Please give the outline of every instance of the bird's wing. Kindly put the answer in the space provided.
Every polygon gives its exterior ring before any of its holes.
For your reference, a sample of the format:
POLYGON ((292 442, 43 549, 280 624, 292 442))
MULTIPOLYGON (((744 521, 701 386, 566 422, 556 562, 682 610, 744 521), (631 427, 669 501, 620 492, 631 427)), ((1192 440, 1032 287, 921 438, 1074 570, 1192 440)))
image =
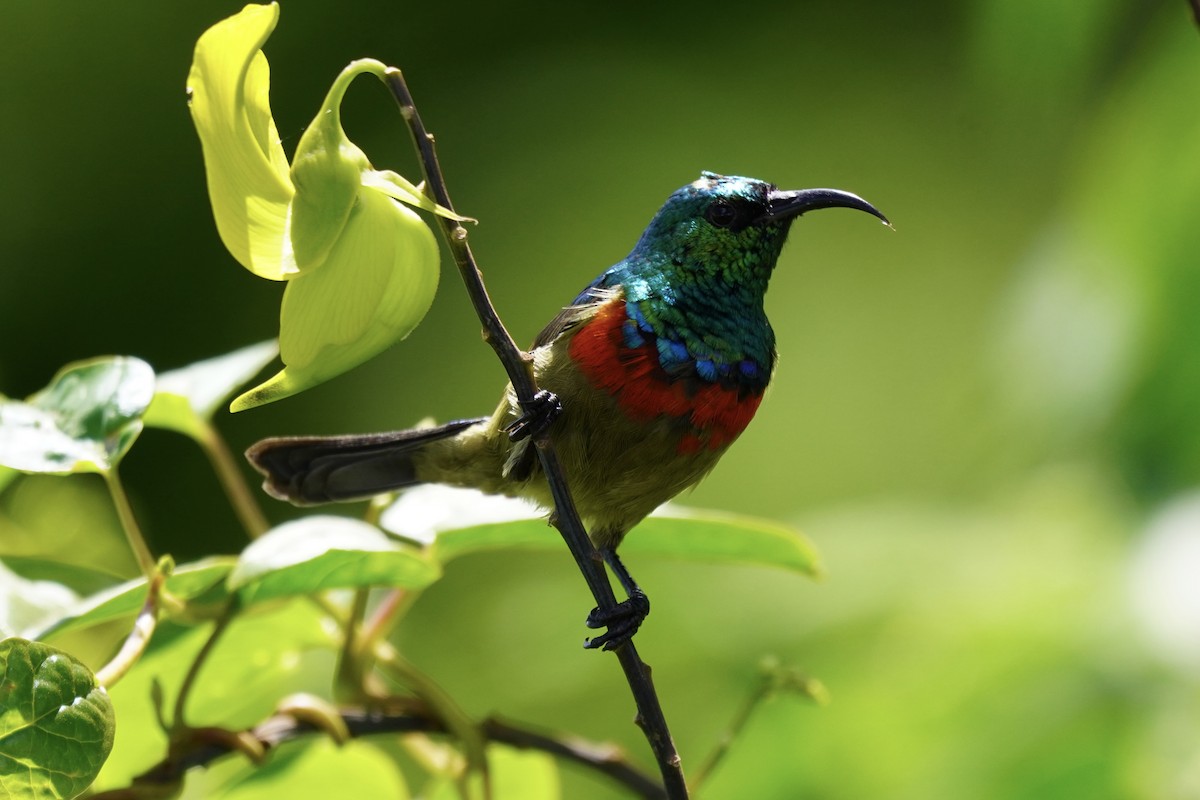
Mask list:
POLYGON ((579 296, 573 304, 562 309, 536 336, 533 343, 533 349, 547 345, 593 316, 600 305, 620 295, 620 288, 603 288, 594 284, 579 296))

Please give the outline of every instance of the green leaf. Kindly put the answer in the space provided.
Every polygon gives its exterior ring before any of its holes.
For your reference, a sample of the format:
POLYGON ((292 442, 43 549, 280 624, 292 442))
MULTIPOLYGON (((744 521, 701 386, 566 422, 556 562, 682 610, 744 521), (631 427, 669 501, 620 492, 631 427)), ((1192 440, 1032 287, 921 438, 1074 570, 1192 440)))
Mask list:
POLYGON ((817 578, 822 576, 824 569, 814 544, 797 530, 773 521, 713 511, 670 506, 661 512, 646 519, 630 533, 622 546, 622 553, 726 564, 740 564, 782 568, 817 578))
MULTIPOLYGON (((238 731, 256 724, 272 714, 280 698, 296 692, 327 693, 338 646, 336 630, 322 611, 304 600, 259 606, 237 614, 211 650, 186 702, 185 721, 196 726, 219 726, 238 731)), ((110 757, 95 785, 96 790, 122 787, 163 757, 168 745, 165 731, 158 725, 154 701, 155 685, 168 712, 173 706, 183 678, 210 637, 213 623, 189 625, 166 620, 160 623, 147 650, 131 670, 110 692, 115 707, 120 709, 121 722, 110 757)))
MULTIPOLYGON (((550 755, 534 750, 522 750, 494 744, 487 747, 487 755, 491 787, 491 796, 499 800, 559 800, 562 796, 561 780, 556 762, 550 755)), ((443 778, 431 786, 427 786, 421 795, 431 800, 459 800, 462 796, 454 782, 448 778, 443 778)), ((470 796, 485 796, 482 790, 482 776, 472 776, 472 783, 478 793, 470 796)))
POLYGON ((275 339, 251 345, 221 356, 197 362, 182 368, 164 373, 158 376, 154 398, 144 416, 144 423, 148 426, 177 431, 193 438, 204 436, 205 423, 211 419, 224 400, 238 387, 250 380, 278 354, 278 345, 275 339))
POLYGON ((487 753, 494 797, 528 800, 558 800, 562 795, 557 765, 551 755, 533 750, 522 750, 495 745, 488 747, 487 753))
POLYGON ((91 595, 109 588, 125 580, 127 576, 106 570, 102 565, 96 563, 82 564, 62 562, 52 557, 17 555, 4 555, 1 560, 16 573, 27 580, 36 581, 48 581, 64 585, 80 596, 91 595))
POLYGON ((363 189, 338 239, 321 267, 291 279, 285 291, 280 316, 280 350, 285 369, 235 400, 230 409, 236 412, 289 396, 336 376, 368 360, 410 334, 431 306, 439 278, 439 255, 436 240, 428 227, 415 212, 372 190, 363 189))
POLYGON ((8 400, 0 401, 0 464, 25 472, 59 474, 78 472, 108 472, 120 461, 142 429, 142 416, 153 397, 155 376, 149 365, 135 357, 113 356, 72 363, 62 369, 45 389, 22 402, 8 400))
POLYGON ((182 800, 219 797, 223 800, 264 800, 268 798, 384 798, 402 800, 410 796, 401 773, 395 761, 368 742, 351 740, 340 747, 328 739, 310 737, 304 740, 286 743, 270 753, 265 763, 258 766, 246 764, 244 760, 231 762, 234 767, 210 778, 202 774, 189 778, 182 800))
MULTIPOLYGON (((487 495, 477 491, 429 485, 407 490, 382 514, 381 523, 389 531, 416 541, 432 542, 431 553, 442 565, 460 556, 483 551, 508 548, 557 550, 565 546, 558 534, 535 507, 523 501, 487 495)), ((693 509, 669 504, 656 511, 630 532, 622 545, 622 553, 647 555, 686 560, 777 567, 819 578, 823 570, 816 548, 801 532, 777 522, 707 510, 693 509)))
MULTIPOLYGON (((145 602, 148 590, 148 581, 143 576, 86 598, 70 613, 55 622, 37 635, 40 639, 136 614, 145 602)), ((213 596, 204 598, 215 604, 224 599, 224 582, 236 562, 232 557, 213 557, 208 559, 177 566, 166 582, 166 592, 182 600, 195 600, 211 592, 213 596)))
POLYGON ((18 635, 35 626, 57 618, 69 608, 78 602, 78 596, 66 586, 53 581, 27 579, 10 570, 5 563, 0 562, 0 635, 4 637, 18 635))
POLYGON ((317 515, 280 525, 253 542, 244 550, 228 580, 229 590, 238 592, 245 603, 252 603, 280 597, 337 589, 386 585, 421 588, 439 578, 440 570, 425 554, 393 540, 372 525, 351 518, 317 515))
MULTIPOLYGON (((188 82, 191 112, 203 146, 211 203, 223 243, 244 266, 262 277, 289 281, 280 315, 280 353, 285 369, 231 403, 235 412, 278 400, 317 385, 368 360, 411 333, 430 307, 439 280, 439 252, 434 236, 422 219, 398 200, 456 217, 432 203, 419 188, 392 172, 374 170, 367 157, 342 131, 339 106, 352 79, 365 72, 383 80, 389 68, 371 58, 352 62, 339 74, 313 121, 307 127, 289 169, 269 107, 269 67, 260 49, 278 22, 279 7, 251 5, 206 31, 198 42, 188 82)), ((164 418, 174 419, 179 412, 164 401, 164 418)))
POLYGON ((202 145, 208 189, 217 229, 226 248, 245 268, 262 277, 281 281, 299 272, 287 236, 289 207, 294 191, 288 172, 288 166, 269 105, 269 64, 260 49, 272 32, 279 18, 279 6, 273 3, 269 5, 248 5, 239 13, 212 26, 198 40, 187 82, 189 108, 202 145))
POLYGON ((90 671, 71 656, 45 644, 16 638, 0 642, 0 794, 13 798, 72 798, 91 785, 112 748, 115 724, 111 701, 90 671))

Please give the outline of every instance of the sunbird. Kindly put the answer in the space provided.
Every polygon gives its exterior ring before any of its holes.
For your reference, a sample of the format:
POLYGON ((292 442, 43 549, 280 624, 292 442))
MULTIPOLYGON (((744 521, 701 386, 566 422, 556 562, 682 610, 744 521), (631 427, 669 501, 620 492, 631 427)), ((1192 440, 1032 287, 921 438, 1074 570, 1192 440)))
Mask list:
POLYGON ((509 384, 493 415, 396 432, 323 437, 277 437, 258 442, 247 451, 248 460, 266 476, 264 490, 297 506, 359 500, 422 483, 438 483, 527 498, 546 508, 554 507, 530 434, 546 425, 579 513, 594 544, 629 596, 607 613, 594 608, 585 624, 607 631, 586 641, 584 647, 613 649, 632 637, 650 611, 649 601, 616 554, 624 536, 649 513, 705 476, 749 423, 759 406, 776 364, 775 335, 764 310, 765 291, 792 224, 804 212, 833 207, 859 209, 891 225, 879 210, 853 193, 831 189, 781 190, 761 180, 703 172, 700 178, 673 193, 655 215, 629 255, 596 278, 536 336, 531 352, 539 402, 523 409, 509 384))

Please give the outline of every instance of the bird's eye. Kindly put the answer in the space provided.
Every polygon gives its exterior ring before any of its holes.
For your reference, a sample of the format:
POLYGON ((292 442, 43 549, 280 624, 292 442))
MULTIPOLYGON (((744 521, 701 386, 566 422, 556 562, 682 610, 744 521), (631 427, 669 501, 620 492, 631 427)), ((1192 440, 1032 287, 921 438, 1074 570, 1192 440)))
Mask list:
POLYGON ((736 212, 732 205, 725 201, 721 200, 712 203, 706 210, 706 219, 716 227, 727 228, 733 224, 736 218, 736 212))

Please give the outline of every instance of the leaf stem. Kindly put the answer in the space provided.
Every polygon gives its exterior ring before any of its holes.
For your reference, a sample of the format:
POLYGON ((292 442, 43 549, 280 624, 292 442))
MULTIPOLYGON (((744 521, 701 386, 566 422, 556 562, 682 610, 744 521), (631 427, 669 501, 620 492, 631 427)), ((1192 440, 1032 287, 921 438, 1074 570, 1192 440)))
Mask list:
POLYGON ((693 773, 689 786, 693 791, 697 790, 711 774, 727 753, 732 743, 743 729, 754 711, 770 692, 771 687, 768 679, 762 678, 759 683, 743 701, 710 753, 693 773))
POLYGON ((149 582, 147 597, 140 612, 134 622, 132 630, 116 655, 96 672, 96 681, 107 689, 111 689, 141 657, 149 643, 157 626, 160 594, 166 575, 160 569, 149 582))
MULTIPOLYGON (((369 685, 366 680, 374 675, 367 670, 372 665, 407 688, 442 721, 446 729, 462 741, 468 765, 486 770, 484 742, 474 721, 440 685, 401 655, 391 643, 382 638, 381 631, 387 623, 373 619, 365 634, 360 625, 362 613, 357 594, 354 609, 347 614, 339 612, 324 598, 315 596, 310 599, 347 632, 354 626, 352 650, 345 645, 341 658, 343 664, 352 663, 359 673, 350 675, 345 667, 340 667, 338 680, 342 687, 371 703, 390 700, 381 686, 369 685), (373 664, 366 664, 368 656, 373 664)), ((390 618, 391 613, 384 611, 383 618, 390 618)), ((397 601, 402 602, 404 598, 398 596, 397 601)))
POLYGON ((174 706, 173 717, 171 721, 173 735, 187 729, 184 714, 187 700, 204 663, 236 614, 239 606, 235 598, 231 598, 222 614, 217 620, 212 631, 190 666, 180 687, 174 706))
POLYGON ((778 693, 785 692, 801 695, 817 705, 825 705, 828 701, 828 692, 821 682, 798 669, 782 665, 776 657, 765 657, 760 665, 759 683, 749 693, 714 746, 699 768, 695 770, 689 783, 691 789, 696 792, 728 752, 732 744, 743 730, 753 714, 765 700, 778 693))
POLYGON ((116 466, 101 473, 104 479, 114 503, 118 518, 125 533, 126 538, 143 574, 150 580, 154 579, 156 572, 156 562, 147 544, 135 517, 127 495, 122 484, 116 466))
POLYGON ((369 616, 365 620, 358 633, 357 649, 364 655, 373 652, 375 647, 385 639, 411 604, 415 595, 400 588, 392 588, 387 591, 369 616))
POLYGON ((205 419, 201 434, 196 440, 208 458, 230 504, 250 539, 254 539, 266 532, 270 526, 253 492, 249 489, 237 461, 233 456, 223 438, 212 423, 205 419))
MULTIPOLYGON (((484 338, 496 353, 507 373, 519 402, 529 403, 537 392, 530 355, 519 349, 499 318, 486 291, 481 274, 467 241, 467 230, 459 221, 439 215, 438 221, 483 328, 484 338)), ((600 557, 581 522, 548 432, 543 431, 533 438, 555 505, 551 519, 565 540, 599 607, 606 610, 616 607, 617 602, 600 557)), ((688 791, 681 764, 650 676, 650 668, 639 658, 634 643, 630 641, 615 649, 637 707, 636 723, 642 728, 657 761, 669 800, 687 799, 688 791)), ((401 71, 390 67, 383 80, 395 98, 408 127, 418 154, 427 189, 437 204, 453 212, 453 208, 437 157, 433 136, 425 129, 401 71)))
POLYGON ((370 593, 368 589, 360 588, 354 591, 351 609, 341 625, 343 639, 339 654, 336 675, 337 685, 357 698, 363 694, 366 669, 359 643, 364 615, 365 615, 370 593))
POLYGON ((405 658, 389 642, 378 642, 373 649, 380 669, 398 682, 408 687, 432 708, 448 731, 460 739, 468 767, 477 771, 486 778, 488 772, 485 750, 486 739, 480 728, 446 690, 405 658))

